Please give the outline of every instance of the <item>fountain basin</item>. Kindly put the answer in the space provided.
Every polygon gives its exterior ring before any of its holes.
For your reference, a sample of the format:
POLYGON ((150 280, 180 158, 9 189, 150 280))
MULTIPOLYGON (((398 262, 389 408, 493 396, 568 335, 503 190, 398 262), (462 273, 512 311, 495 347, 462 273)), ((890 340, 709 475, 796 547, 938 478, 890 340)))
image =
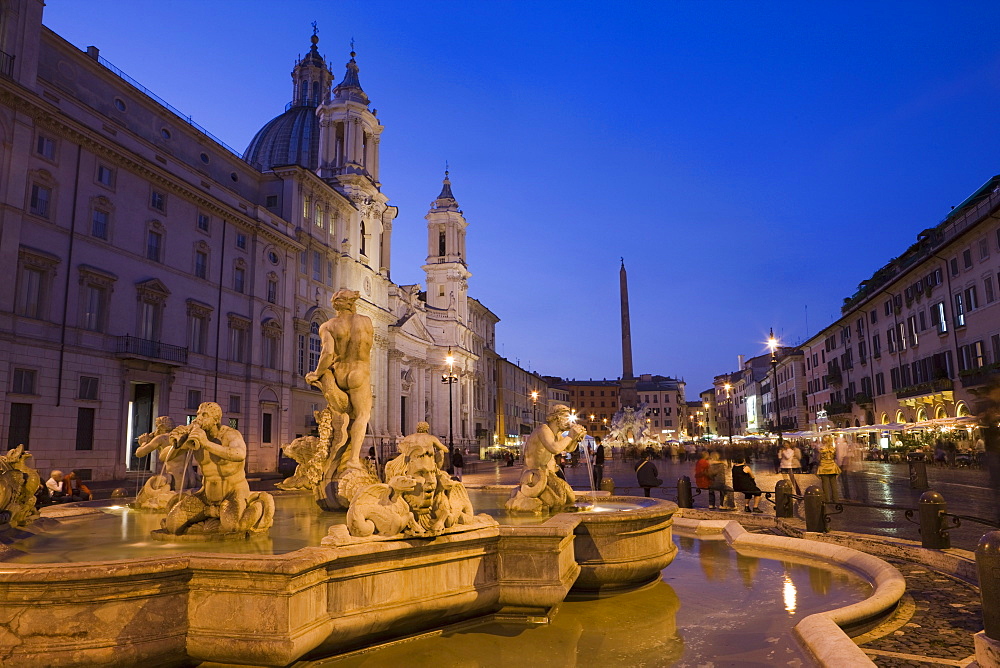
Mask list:
MULTIPOLYGON (((645 583, 673 558, 671 524, 676 505, 661 500, 618 497, 607 500, 609 512, 592 511, 563 513, 541 522, 512 526, 485 525, 429 539, 385 540, 300 548, 283 554, 232 553, 247 549, 218 542, 207 549, 230 553, 184 552, 170 556, 67 563, 30 563, 0 562, 0 661, 4 666, 137 665, 178 665, 198 661, 281 667, 303 657, 328 655, 491 614, 523 620, 546 616, 582 580, 585 591, 617 590, 645 583)), ((88 508, 87 514, 64 519, 85 535, 88 521, 107 514, 88 508)), ((165 554, 183 547, 154 543, 165 554)))

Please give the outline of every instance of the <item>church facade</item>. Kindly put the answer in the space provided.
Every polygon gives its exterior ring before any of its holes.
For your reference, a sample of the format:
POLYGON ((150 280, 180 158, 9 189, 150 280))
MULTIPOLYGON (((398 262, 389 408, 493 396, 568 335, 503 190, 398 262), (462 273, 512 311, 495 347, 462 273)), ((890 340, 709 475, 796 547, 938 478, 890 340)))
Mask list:
POLYGON ((292 71, 292 95, 285 111, 260 129, 244 153, 231 149, 101 58, 95 47, 83 52, 43 26, 41 0, 0 1, 0 274, 6 287, 0 294, 0 430, 10 447, 25 442, 40 467, 80 468, 93 479, 118 478, 156 463, 134 457, 138 439, 161 414, 183 422, 202 401, 218 401, 228 424, 240 428, 248 442, 248 471, 267 472, 278 468, 281 444, 312 431, 323 397, 302 380, 319 358, 318 326, 333 315, 328 298, 342 286, 360 292, 358 310, 373 319, 375 334, 372 365, 374 408, 368 439, 384 456, 392 453, 396 440, 426 419, 438 435, 448 434, 451 391, 455 446, 490 446, 496 421, 495 313, 468 295, 469 272, 465 249, 466 222, 447 175, 427 214, 426 288, 391 281, 392 226, 397 214, 379 180, 381 124, 362 86, 353 51, 339 83, 317 47, 318 37, 292 71), (451 353, 455 383, 441 383, 451 353))

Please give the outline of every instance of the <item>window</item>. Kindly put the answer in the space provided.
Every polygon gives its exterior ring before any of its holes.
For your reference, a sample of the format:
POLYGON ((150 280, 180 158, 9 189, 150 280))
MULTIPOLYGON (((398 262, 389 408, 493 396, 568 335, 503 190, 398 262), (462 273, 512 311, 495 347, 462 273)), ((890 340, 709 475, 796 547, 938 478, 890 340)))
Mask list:
POLYGON ((981 239, 978 244, 979 250, 979 260, 986 260, 989 256, 989 245, 987 239, 981 239))
POLYGON ((97 182, 109 188, 113 188, 115 180, 115 171, 110 167, 103 164, 99 164, 97 170, 96 178, 97 182))
POLYGON ((229 339, 230 361, 242 363, 246 362, 247 346, 247 335, 250 326, 250 322, 242 318, 230 316, 229 323, 229 339))
POLYGON ((166 299, 169 293, 164 285, 157 279, 150 279, 137 285, 138 310, 136 331, 139 338, 158 342, 160 338, 162 315, 166 299))
POLYGON ((108 239, 109 216, 108 212, 98 209, 94 209, 92 213, 92 221, 91 234, 95 237, 104 240, 108 239))
POLYGON ((322 282, 322 268, 321 255, 319 251, 313 251, 312 276, 314 280, 322 282))
POLYGON ((322 209, 318 202, 314 208, 314 215, 313 217, 315 226, 322 229, 324 225, 322 209))
POLYGON ((188 347, 191 353, 205 354, 207 350, 207 340, 210 316, 212 311, 211 307, 191 299, 186 302, 188 321, 188 347))
POLYGON ((240 249, 245 250, 247 245, 247 237, 245 233, 241 232, 236 232, 236 247, 240 249))
POLYGON ((155 189, 151 191, 150 202, 150 207, 163 213, 165 210, 166 195, 162 192, 155 189))
POLYGON ((20 403, 11 403, 10 412, 10 422, 8 434, 8 449, 16 448, 19 445, 24 445, 27 449, 30 444, 29 440, 32 412, 32 404, 20 403))
POLYGON ((272 443, 272 413, 262 413, 262 426, 261 430, 262 434, 261 439, 262 443, 272 443))
POLYGON ((228 403, 228 413, 233 413, 237 414, 241 413, 241 395, 230 395, 228 403))
POLYGON ((891 327, 886 330, 887 340, 887 347, 889 352, 895 352, 896 348, 896 331, 895 327, 891 327))
POLYGON ((987 276, 984 280, 984 292, 987 305, 995 300, 994 284, 992 276, 987 276))
POLYGON ((43 319, 47 316, 49 291, 59 261, 57 257, 41 251, 22 246, 19 250, 18 257, 19 261, 18 282, 15 295, 16 296, 15 309, 17 314, 22 316, 39 319, 43 319))
POLYGON ((944 301, 932 305, 931 310, 931 324, 936 327, 939 334, 947 333, 947 324, 944 301))
POLYGON ((194 389, 189 389, 187 392, 187 399, 186 408, 192 410, 197 410, 202 402, 202 394, 200 390, 194 389))
POLYGON ((237 266, 234 270, 234 280, 233 284, 235 292, 244 293, 245 289, 246 270, 241 266, 237 266))
POLYGON ((438 256, 446 256, 446 238, 445 233, 443 230, 439 232, 438 241, 438 256))
POLYGON ((50 137, 41 134, 37 136, 36 151, 38 155, 49 160, 54 160, 55 156, 55 141, 50 137))
POLYGON ((33 214, 45 218, 49 218, 52 195, 52 190, 44 185, 38 184, 32 184, 29 212, 33 214))
POLYGON ((83 286, 83 299, 82 304, 83 308, 82 327, 87 330, 97 332, 103 332, 105 328, 106 317, 107 313, 108 290, 105 286, 95 283, 90 283, 83 286))
POLYGON ((952 258, 950 261, 950 268, 952 276, 958 276, 959 272, 958 258, 952 258))
POLYGON ((207 278, 208 269, 207 265, 208 261, 208 255, 205 251, 199 250, 195 252, 194 272, 197 277, 203 279, 207 278))
POLYGON ((962 293, 958 293, 954 295, 955 313, 955 323, 956 327, 961 327, 965 326, 965 308, 964 297, 962 293))
POLYGON ((239 420, 240 419, 232 417, 228 418, 228 426, 233 429, 238 429, 239 427, 239 420))
POLYGON ((870 313, 870 323, 873 324, 877 324, 878 320, 877 310, 872 310, 870 313))
POLYGON ((95 418, 96 409, 88 407, 79 407, 78 410, 76 434, 76 450, 93 450, 95 418))
POLYGON ((963 266, 966 270, 973 266, 972 254, 971 249, 967 249, 962 252, 963 266))
POLYGON ((11 393, 20 394, 32 395, 36 394, 36 371, 32 369, 15 368, 12 377, 11 393))
POLYGON ((155 230, 148 230, 146 238, 146 259, 156 262, 161 262, 163 239, 163 235, 159 232, 155 230))
POLYGON ((362 220, 360 224, 360 253, 363 257, 367 255, 366 246, 366 229, 365 222, 362 220))
POLYGON ((198 213, 197 218, 197 227, 199 230, 207 232, 210 228, 210 216, 202 213, 198 213))
POLYGON ((79 378, 79 383, 78 398, 85 400, 97 400, 99 396, 99 377, 82 375, 79 378))
POLYGON ((910 315, 907 320, 907 332, 909 339, 910 346, 918 346, 918 333, 916 316, 910 315))
POLYGON ((970 312, 978 308, 978 299, 976 285, 965 289, 965 304, 966 310, 970 312))
POLYGON ((278 206, 278 195, 268 195, 265 199, 265 208, 274 208, 278 206))
POLYGON ((320 325, 314 321, 310 326, 308 357, 308 364, 307 371, 311 371, 316 369, 319 360, 322 344, 318 331, 320 325))
POLYGON ((304 275, 308 273, 308 258, 307 251, 300 251, 299 257, 300 273, 304 275))
POLYGON ((268 279, 267 284, 266 294, 266 298, 267 302, 272 304, 276 303, 277 287, 277 281, 274 279, 268 279))

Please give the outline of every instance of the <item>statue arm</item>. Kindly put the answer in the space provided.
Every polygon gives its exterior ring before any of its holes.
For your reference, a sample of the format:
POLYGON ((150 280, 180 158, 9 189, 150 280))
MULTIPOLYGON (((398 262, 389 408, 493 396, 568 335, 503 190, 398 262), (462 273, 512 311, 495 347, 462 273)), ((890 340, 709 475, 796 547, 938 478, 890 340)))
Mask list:
POLYGON ((246 457, 246 444, 241 434, 236 429, 227 429, 225 433, 219 435, 219 443, 208 438, 204 431, 199 429, 196 434, 194 429, 189 440, 196 440, 200 447, 211 454, 229 461, 243 461, 246 457))
POLYGON ((319 332, 321 343, 321 350, 315 370, 307 375, 307 381, 310 377, 317 379, 331 369, 336 357, 335 346, 335 342, 326 325, 320 327, 319 332))

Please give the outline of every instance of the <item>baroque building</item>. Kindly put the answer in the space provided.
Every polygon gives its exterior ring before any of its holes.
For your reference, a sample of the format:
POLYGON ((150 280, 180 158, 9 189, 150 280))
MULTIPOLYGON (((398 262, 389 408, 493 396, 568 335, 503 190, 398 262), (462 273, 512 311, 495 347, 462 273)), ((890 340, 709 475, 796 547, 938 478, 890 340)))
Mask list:
POLYGON ((427 290, 391 281, 392 224, 398 215, 379 179, 380 140, 384 127, 361 84, 356 56, 352 51, 339 84, 313 34, 308 52, 293 65, 290 103, 260 130, 243 153, 230 148, 102 58, 94 46, 83 52, 43 26, 41 0, 0 1, 0 271, 7 289, 0 292, 0 426, 9 444, 26 443, 40 467, 77 467, 93 478, 115 478, 156 464, 134 456, 138 438, 163 414, 183 422, 203 400, 219 402, 227 423, 242 430, 248 443, 248 471, 275 471, 282 443, 310 432, 323 397, 302 380, 320 356, 318 326, 333 315, 328 298, 342 286, 359 292, 358 310, 374 321, 372 445, 391 455, 395 441, 426 419, 439 436, 449 433, 449 392, 453 392, 455 445, 488 445, 496 419, 495 313, 468 295, 469 273, 465 251, 466 220, 453 194, 448 173, 428 212, 427 290), (442 384, 450 351, 456 383, 442 384))

